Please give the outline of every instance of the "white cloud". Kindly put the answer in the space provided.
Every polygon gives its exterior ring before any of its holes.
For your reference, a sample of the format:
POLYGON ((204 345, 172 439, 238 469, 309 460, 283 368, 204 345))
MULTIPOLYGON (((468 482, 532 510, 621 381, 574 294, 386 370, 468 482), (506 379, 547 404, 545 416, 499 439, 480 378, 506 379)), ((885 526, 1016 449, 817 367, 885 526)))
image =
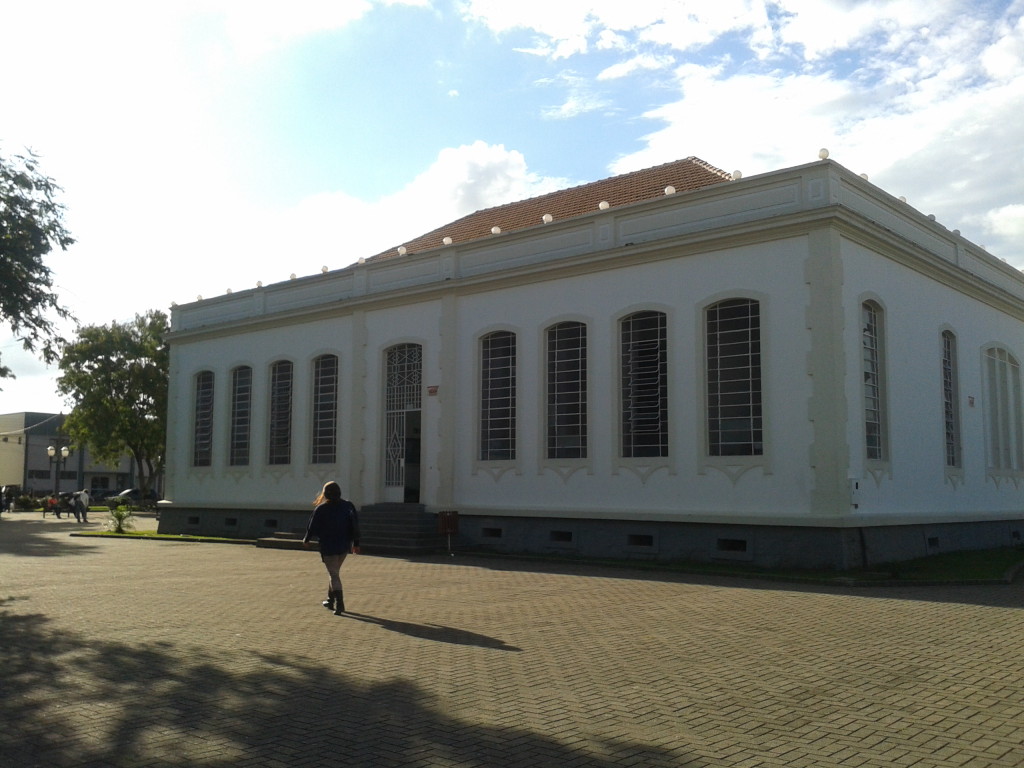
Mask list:
MULTIPOLYGON (((709 45, 728 33, 738 32, 748 36, 759 46, 769 46, 772 36, 764 0, 720 0, 713 3, 703 3, 698 6, 682 3, 667 3, 661 8, 648 8, 650 14, 643 25, 639 36, 642 41, 655 43, 684 52, 709 45)), ((609 23, 624 23, 625 19, 616 20, 615 16, 608 16, 609 23)))
POLYGON ((1013 240, 1019 242, 1024 241, 1024 204, 1011 204, 990 211, 985 215, 984 230, 1000 239, 1013 240))
POLYGON ((747 175, 802 161, 801 150, 806 153, 806 161, 812 160, 824 139, 834 134, 833 105, 850 96, 845 86, 824 76, 774 74, 722 78, 720 70, 684 64, 677 72, 684 97, 680 100, 649 111, 643 116, 664 123, 664 127, 644 137, 646 147, 641 151, 619 158, 610 169, 616 174, 657 164, 692 153, 715 165, 728 164, 724 171, 741 170, 747 175))
POLYGON ((628 60, 620 62, 601 71, 597 76, 597 80, 609 80, 622 78, 641 70, 658 70, 671 68, 676 63, 672 56, 664 55, 640 54, 628 60))
POLYGON ((1003 25, 1002 35, 981 54, 981 62, 991 77, 1001 80, 1011 79, 1024 71, 1024 16, 1021 16, 1013 27, 1008 24, 1003 25))
POLYGON ((560 72, 557 77, 545 79, 537 83, 541 85, 554 85, 562 87, 566 90, 567 95, 561 104, 545 108, 540 115, 545 119, 554 119, 559 120, 570 119, 586 113, 608 108, 613 105, 610 101, 593 90, 590 80, 571 72, 560 72))
POLYGON ((179 303, 192 300, 197 292, 207 297, 224 293, 228 289, 252 288, 258 279, 267 284, 285 280, 292 271, 300 276, 318 273, 322 265, 336 270, 477 210, 553 191, 569 184, 564 178, 545 178, 529 171, 522 153, 478 140, 472 144, 442 149, 433 163, 398 190, 371 203, 339 190, 311 196, 282 211, 252 211, 232 229, 232 239, 208 243, 198 258, 204 262, 203 272, 187 274, 180 284, 189 288, 189 293, 178 298, 179 303), (220 263, 207 257, 212 253, 237 254, 243 256, 220 263))
POLYGON ((373 3, 368 0, 291 0, 287 3, 257 3, 226 0, 212 3, 206 7, 223 15, 225 27, 234 53, 242 59, 256 58, 272 50, 314 33, 341 28, 362 17, 372 9, 373 3))

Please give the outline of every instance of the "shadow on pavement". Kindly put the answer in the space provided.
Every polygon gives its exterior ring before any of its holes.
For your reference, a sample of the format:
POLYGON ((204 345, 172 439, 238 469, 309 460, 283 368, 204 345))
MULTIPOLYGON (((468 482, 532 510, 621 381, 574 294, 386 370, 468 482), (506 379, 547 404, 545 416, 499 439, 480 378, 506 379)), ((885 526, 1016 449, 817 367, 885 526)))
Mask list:
POLYGON ((711 586, 725 588, 852 595, 864 597, 946 603, 959 603, 994 607, 1024 609, 1024 577, 1020 576, 1011 583, 955 584, 935 584, 915 585, 911 583, 855 584, 827 583, 786 579, 753 573, 716 574, 646 568, 639 564, 633 568, 627 561, 615 565, 495 554, 465 553, 457 556, 439 555, 404 558, 412 562, 462 566, 508 572, 553 574, 711 586))
POLYGON ((22 519, 15 520, 5 519, 0 523, 0 554, 30 557, 48 557, 89 554, 95 547, 71 542, 70 540, 53 534, 81 532, 99 529, 103 526, 92 520, 88 523, 79 523, 72 519, 22 519))
MULTIPOLYGON (((12 599, 0 601, 0 722, 0 753, 7 768, 30 766, 129 766, 338 765, 371 767, 455 765, 473 767, 523 765, 556 768, 567 766, 609 768, 623 764, 680 768, 704 766, 670 751, 622 738, 591 738, 571 745, 519 725, 487 726, 453 717, 414 681, 397 677, 374 684, 360 682, 305 659, 263 655, 244 650, 234 654, 160 644, 140 648, 113 642, 89 642, 74 633, 55 632, 46 616, 15 613, 12 599)), ((455 639, 468 634, 442 627, 436 631, 455 639)), ((411 624, 394 631, 419 631, 411 624)), ((386 626, 380 619, 361 617, 386 626)))
POLYGON ((347 611, 344 615, 368 623, 375 624, 387 630, 396 632, 409 636, 427 640, 462 645, 469 645, 490 649, 521 652, 520 648, 509 645, 499 639, 480 634, 442 625, 432 624, 421 624, 396 621, 347 611))

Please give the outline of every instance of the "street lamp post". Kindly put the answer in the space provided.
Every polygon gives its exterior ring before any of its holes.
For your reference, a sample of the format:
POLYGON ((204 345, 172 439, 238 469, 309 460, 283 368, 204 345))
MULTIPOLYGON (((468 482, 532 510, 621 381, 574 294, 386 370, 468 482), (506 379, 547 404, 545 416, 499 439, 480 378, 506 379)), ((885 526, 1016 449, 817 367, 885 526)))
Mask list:
POLYGON ((55 435, 53 444, 47 446, 47 453, 50 459, 51 465, 56 465, 56 469, 54 477, 54 496, 59 497, 59 490, 61 475, 61 468, 71 454, 72 449, 66 441, 66 439, 55 435))

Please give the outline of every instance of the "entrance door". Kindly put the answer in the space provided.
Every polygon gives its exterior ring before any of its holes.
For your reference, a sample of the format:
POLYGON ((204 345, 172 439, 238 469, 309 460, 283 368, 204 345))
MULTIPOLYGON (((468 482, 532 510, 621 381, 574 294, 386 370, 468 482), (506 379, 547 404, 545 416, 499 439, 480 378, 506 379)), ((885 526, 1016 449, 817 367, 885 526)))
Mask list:
POLYGON ((422 347, 414 344, 404 344, 393 347, 386 351, 386 368, 384 464, 384 501, 414 503, 419 501, 420 480, 422 366, 422 347))

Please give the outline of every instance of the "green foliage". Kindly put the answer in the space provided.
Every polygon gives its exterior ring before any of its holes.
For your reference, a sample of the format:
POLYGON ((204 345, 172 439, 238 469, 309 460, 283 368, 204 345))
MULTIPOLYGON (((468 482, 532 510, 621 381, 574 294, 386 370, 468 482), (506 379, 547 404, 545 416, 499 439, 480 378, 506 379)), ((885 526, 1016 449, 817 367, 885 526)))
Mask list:
POLYGON ((21 495, 15 501, 15 505, 17 509, 24 511, 31 511, 39 508, 40 505, 38 500, 29 495, 21 495))
MULTIPOLYGON (((36 155, 29 151, 26 155, 0 156, 0 296, 0 322, 7 324, 28 351, 40 351, 46 363, 56 361, 61 340, 57 334, 53 318, 71 319, 71 315, 59 302, 53 290, 53 275, 43 260, 55 246, 65 251, 74 241, 64 226, 64 206, 56 201, 56 194, 62 190, 53 180, 39 172, 36 155)), ((0 378, 14 377, 9 368, 0 364, 0 378)))
POLYGON ((61 374, 57 382, 58 391, 73 401, 74 407, 63 427, 78 443, 87 443, 99 462, 114 463, 126 452, 130 453, 137 468, 137 476, 144 495, 151 487, 153 478, 163 471, 168 391, 169 351, 164 339, 169 329, 166 313, 154 310, 125 323, 112 322, 109 326, 86 326, 79 329, 77 339, 66 345, 59 363, 61 374))
POLYGON ((107 524, 107 529, 112 532, 122 534, 134 529, 134 515, 130 510, 123 508, 119 508, 110 510, 110 515, 107 524))

